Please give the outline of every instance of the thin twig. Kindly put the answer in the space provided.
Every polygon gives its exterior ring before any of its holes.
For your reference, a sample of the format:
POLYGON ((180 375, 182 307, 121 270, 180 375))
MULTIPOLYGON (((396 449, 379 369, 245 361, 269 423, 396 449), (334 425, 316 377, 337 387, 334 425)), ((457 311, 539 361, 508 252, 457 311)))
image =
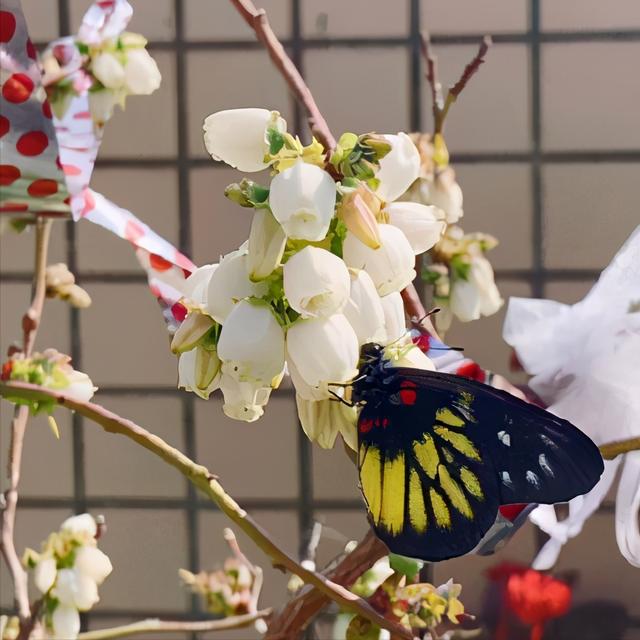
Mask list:
POLYGON ((600 446, 600 451, 604 459, 610 460, 615 458, 619 455, 636 450, 640 450, 640 437, 636 437, 621 441, 616 441, 606 444, 600 446))
MULTIPOLYGON (((7 564, 14 586, 14 599, 21 626, 20 638, 27 637, 32 629, 28 589, 27 573, 22 566, 15 547, 14 534, 24 438, 29 415, 29 406, 16 406, 12 424, 8 463, 9 488, 5 491, 0 522, 0 550, 7 564)), ((22 318, 23 338, 22 352, 27 356, 31 355, 41 319, 46 290, 46 269, 48 250, 52 220, 39 218, 36 223, 35 242, 35 264, 32 300, 29 308, 22 318)))
POLYGON ((483 39, 475 56, 466 66, 457 82, 448 89, 446 99, 443 98, 441 85, 438 74, 437 59, 432 52, 430 38, 426 30, 421 32, 421 49, 425 64, 425 77, 431 89, 434 124, 434 134, 439 134, 443 132, 445 120, 451 106, 484 62, 488 51, 492 43, 491 37, 487 35, 483 39))
POLYGON ((216 620, 190 621, 167 621, 156 619, 148 619, 130 624, 80 633, 78 637, 79 640, 105 640, 142 634, 151 633, 186 632, 209 632, 236 629, 246 627, 259 620, 268 617, 271 613, 270 608, 252 613, 216 620))
POLYGON ((251 0, 230 0, 247 24, 253 29, 258 39, 263 43, 276 67, 280 72, 295 96, 307 111, 309 126, 312 133, 329 153, 335 148, 336 142, 308 87, 298 70, 273 31, 270 25, 265 11, 257 9, 251 0))
POLYGON ((57 392, 31 384, 14 382, 10 383, 0 382, 0 395, 32 401, 53 400, 58 404, 78 413, 99 425, 107 432, 123 435, 139 444, 178 470, 220 508, 223 513, 239 526, 274 563, 295 574, 346 610, 353 612, 388 630, 399 638, 412 639, 410 632, 381 615, 364 600, 321 574, 305 568, 277 545, 266 531, 229 496, 213 474, 207 468, 198 464, 154 434, 97 404, 80 402, 57 392))

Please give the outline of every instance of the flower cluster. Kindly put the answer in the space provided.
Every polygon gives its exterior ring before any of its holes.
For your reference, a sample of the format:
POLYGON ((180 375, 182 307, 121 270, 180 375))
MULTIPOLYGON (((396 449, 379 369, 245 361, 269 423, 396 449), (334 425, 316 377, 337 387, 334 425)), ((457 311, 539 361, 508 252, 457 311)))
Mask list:
POLYGON ((42 551, 39 553, 31 549, 26 550, 23 562, 33 573, 34 583, 43 596, 44 624, 51 638, 76 639, 80 630, 80 611, 89 611, 99 600, 98 587, 112 571, 112 565, 107 555, 97 548, 96 536, 99 529, 94 518, 88 513, 71 517, 63 522, 59 531, 51 534, 42 546, 42 551))
POLYGON ((87 292, 75 282, 75 277, 64 262, 46 266, 46 296, 49 298, 58 298, 67 302, 77 308, 88 308, 91 304, 91 298, 87 292))
POLYGON ((197 574, 181 569, 179 574, 184 584, 190 588, 192 592, 202 596, 207 611, 217 616, 226 617, 245 614, 250 611, 253 594, 254 577, 247 566, 235 558, 227 558, 222 569, 209 572, 203 571, 197 574))
POLYGON ((60 120, 64 117, 71 100, 76 95, 89 94, 89 106, 94 122, 100 126, 110 119, 117 104, 123 109, 128 95, 149 95, 160 87, 161 75, 156 63, 146 49, 147 41, 141 34, 124 32, 98 40, 94 38, 83 41, 80 34, 77 39, 61 41, 45 51, 42 58, 48 97, 55 114, 60 120))
MULTIPOLYGON (((73 368, 70 363, 71 357, 50 348, 41 353, 35 353, 28 357, 21 353, 14 353, 2 366, 0 377, 3 381, 11 381, 24 382, 63 392, 67 396, 81 402, 86 402, 90 400, 96 389, 88 375, 73 368)), ((30 401, 35 412, 49 410, 53 407, 53 399, 49 405, 44 400, 34 404, 30 401)), ((5 399, 18 403, 25 402, 20 399, 12 398, 8 392, 5 399)))
POLYGON ((444 236, 429 252, 429 260, 422 272, 422 278, 433 287, 435 304, 442 310, 435 318, 438 330, 443 332, 448 329, 454 316, 464 323, 496 313, 504 303, 495 284, 493 270, 484 254, 497 245, 497 240, 492 236, 482 233, 465 233, 457 223, 463 216, 463 193, 456 179, 454 170, 449 163, 449 155, 442 135, 414 134, 412 138, 419 150, 421 163, 420 175, 401 198, 437 207, 447 224, 444 236))
POLYGON ((215 389, 222 389, 226 415, 249 422, 261 416, 272 389, 278 387, 286 368, 296 389, 299 414, 306 433, 325 447, 331 447, 339 430, 351 445, 354 441, 355 410, 330 401, 357 373, 360 346, 368 341, 390 346, 393 358, 411 366, 434 368, 428 358, 413 346, 407 333, 401 291, 415 278, 415 256, 435 246, 445 229, 443 214, 434 207, 398 199, 417 178, 421 167, 418 151, 408 135, 344 134, 330 157, 316 140, 306 147, 287 131, 286 123, 277 112, 254 108, 215 112, 204 121, 205 144, 212 157, 248 173, 272 168, 272 180, 266 187, 246 178, 228 187, 225 195, 243 207, 254 210, 249 239, 238 249, 222 257, 219 263, 201 267, 188 278, 184 305, 189 312, 173 338, 172 350, 179 355, 179 385, 205 398, 215 389))

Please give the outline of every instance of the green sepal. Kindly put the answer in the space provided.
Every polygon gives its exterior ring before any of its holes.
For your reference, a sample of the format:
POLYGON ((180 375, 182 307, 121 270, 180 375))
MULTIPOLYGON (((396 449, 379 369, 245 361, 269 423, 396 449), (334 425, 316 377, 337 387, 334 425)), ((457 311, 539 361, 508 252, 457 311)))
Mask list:
POLYGON ((391 568, 397 573, 406 576, 409 581, 413 581, 417 576, 424 565, 422 561, 393 553, 389 553, 389 563, 391 568))
POLYGON ((463 255, 454 255, 450 261, 450 265, 453 277, 456 279, 468 280, 471 264, 467 261, 463 255))
POLYGON ((278 130, 274 127, 267 128, 267 141, 269 145, 269 155, 276 155, 282 149, 285 144, 285 137, 283 133, 278 130))

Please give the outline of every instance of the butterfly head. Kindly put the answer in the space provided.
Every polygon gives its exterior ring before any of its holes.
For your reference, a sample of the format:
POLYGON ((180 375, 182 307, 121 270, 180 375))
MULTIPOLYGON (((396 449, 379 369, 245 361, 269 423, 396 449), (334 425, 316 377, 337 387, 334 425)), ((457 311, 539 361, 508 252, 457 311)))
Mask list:
POLYGON ((384 354, 384 347, 376 343, 366 343, 361 347, 359 366, 359 373, 352 385, 351 399, 355 404, 372 402, 388 392, 386 388, 395 376, 390 369, 390 365, 384 354))

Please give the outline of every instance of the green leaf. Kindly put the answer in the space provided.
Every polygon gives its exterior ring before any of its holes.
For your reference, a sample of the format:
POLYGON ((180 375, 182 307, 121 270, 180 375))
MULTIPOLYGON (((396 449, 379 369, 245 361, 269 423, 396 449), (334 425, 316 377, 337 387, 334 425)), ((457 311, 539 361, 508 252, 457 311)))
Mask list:
POLYGON ((335 255, 341 258, 343 257, 343 245, 347 232, 347 228, 343 221, 337 218, 333 218, 330 227, 331 240, 330 251, 335 255))
POLYGON ((389 553, 389 559, 390 567, 396 572, 405 576, 410 580, 414 580, 424 565, 422 561, 392 553, 389 553))
POLYGON ((432 270, 426 267, 421 270, 421 279, 428 284, 433 285, 442 277, 441 273, 432 270))
POLYGON ((283 147, 285 143, 285 138, 283 134, 274 127, 267 128, 267 139, 269 146, 269 153, 272 155, 276 155, 283 147))
POLYGON ((453 277, 456 279, 468 280, 471 264, 461 255, 456 255, 451 258, 450 264, 452 272, 453 277))

